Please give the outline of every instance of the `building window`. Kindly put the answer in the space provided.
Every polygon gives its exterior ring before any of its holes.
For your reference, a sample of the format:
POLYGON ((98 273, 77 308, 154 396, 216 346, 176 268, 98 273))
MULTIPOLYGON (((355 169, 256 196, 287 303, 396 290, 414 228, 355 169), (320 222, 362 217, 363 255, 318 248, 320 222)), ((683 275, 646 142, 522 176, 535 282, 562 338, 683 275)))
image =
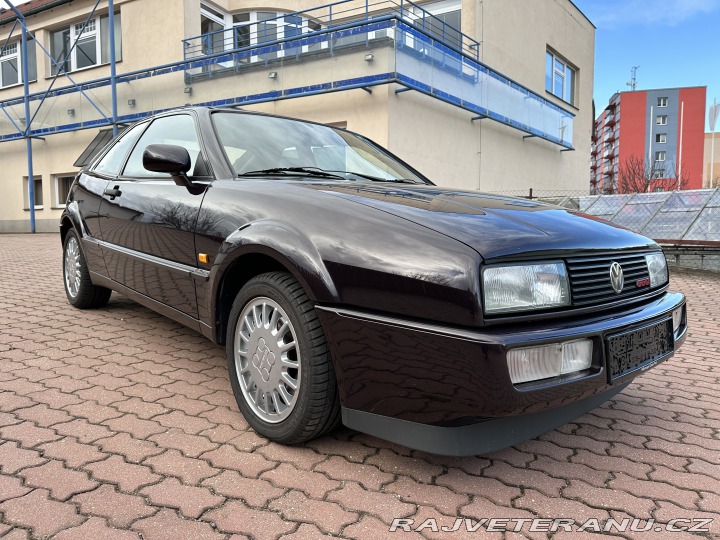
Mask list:
MULTIPOLYGON (((9 43, 0 49, 0 88, 7 87, 23 83, 22 76, 22 59, 20 43, 15 41, 14 43, 9 43)), ((36 48, 34 40, 28 40, 27 45, 28 77, 29 81, 33 81, 37 80, 36 58, 36 48)))
POLYGON ((565 61, 550 51, 546 51, 546 90, 561 99, 571 104, 574 104, 576 70, 565 61))
MULTIPOLYGON (((210 54, 282 40, 321 30, 322 24, 297 15, 273 11, 250 11, 233 14, 226 14, 211 6, 201 2, 201 32, 203 36, 203 54, 210 54)), ((299 53, 327 48, 327 42, 323 41, 297 47, 266 52, 262 56, 262 61, 289 56, 299 53)), ((259 61, 258 55, 238 60, 242 63, 259 61)))
MULTIPOLYGON (((35 177, 34 182, 34 201, 35 203, 34 208, 38 210, 43 208, 43 198, 42 181, 42 177, 35 177)), ((23 181, 24 187, 23 191, 24 195, 24 209, 29 211, 30 205, 29 186, 28 177, 23 177, 23 181)))
POLYGON ((54 196, 53 207, 58 208, 64 208, 69 194, 69 192, 75 177, 74 175, 69 174, 67 175, 55 175, 54 180, 54 196))
POLYGON ((666 97, 658 97, 657 100, 657 106, 660 107, 667 107, 668 105, 668 98, 666 97))
POLYGON ((664 151, 659 151, 655 152, 655 161, 658 162, 664 162, 666 158, 666 152, 664 151))
POLYGON ((461 18, 462 8, 460 0, 439 0, 441 1, 430 2, 417 7, 422 8, 423 12, 418 9, 414 9, 413 14, 415 17, 422 18, 422 28, 426 30, 432 37, 445 44, 460 50, 462 50, 461 18), (425 13, 429 13, 432 17, 425 16, 425 13))
POLYGON ((665 133, 659 133, 657 134, 656 135, 656 143, 666 143, 667 141, 667 137, 665 133))
POLYGON ((666 115, 657 115, 656 120, 656 124, 659 125, 667 125, 668 116, 666 115))
MULTIPOLYGON (((55 62, 51 62, 51 72, 54 76, 58 71, 58 63, 64 71, 69 72, 109 63, 110 59, 109 16, 101 16, 89 20, 83 30, 84 21, 57 30, 50 33, 50 51, 55 62), (73 47, 71 46, 77 39, 77 44, 73 47)), ((114 16, 115 44, 115 51, 116 61, 120 61, 122 57, 121 14, 116 12, 114 16)))

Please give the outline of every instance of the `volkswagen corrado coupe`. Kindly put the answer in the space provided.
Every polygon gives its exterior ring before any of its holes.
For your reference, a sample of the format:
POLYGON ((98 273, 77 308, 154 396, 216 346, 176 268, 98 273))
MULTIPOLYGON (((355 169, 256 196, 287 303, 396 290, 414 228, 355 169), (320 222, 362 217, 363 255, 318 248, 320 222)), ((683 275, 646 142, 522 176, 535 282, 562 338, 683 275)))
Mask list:
POLYGON ((557 207, 532 201, 440 188, 407 164, 363 136, 321 124, 232 109, 188 108, 163 113, 135 124, 107 146, 75 179, 61 221, 64 285, 69 303, 80 309, 104 307, 114 290, 226 346, 230 381, 242 415, 260 435, 281 443, 299 443, 324 434, 338 424, 423 451, 451 455, 482 454, 528 439, 574 419, 622 391, 634 377, 673 355, 686 336, 685 297, 669 290, 667 262, 658 244, 630 231, 557 207))

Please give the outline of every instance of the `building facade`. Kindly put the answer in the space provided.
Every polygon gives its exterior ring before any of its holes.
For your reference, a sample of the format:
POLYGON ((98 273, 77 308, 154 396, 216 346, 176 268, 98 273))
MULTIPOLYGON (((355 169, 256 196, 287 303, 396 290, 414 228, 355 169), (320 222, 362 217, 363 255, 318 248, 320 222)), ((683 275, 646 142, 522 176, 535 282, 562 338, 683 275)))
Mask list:
POLYGON ((22 6, 30 33, 27 61, 31 111, 30 126, 24 112, 21 51, 12 11, 0 12, 0 46, 8 42, 0 57, 0 160, 4 172, 0 181, 0 232, 28 232, 30 204, 25 134, 32 138, 36 231, 55 231, 71 180, 99 144, 110 139, 111 122, 124 126, 151 113, 188 104, 228 105, 334 124, 365 135, 407 161, 439 185, 480 191, 527 193, 529 189, 586 192, 593 123, 592 106, 595 27, 570 0, 444 0, 413 3, 402 0, 342 0, 331 4, 306 0, 289 3, 248 0, 115 0, 113 18, 108 12, 108 0, 34 0, 22 6), (116 55, 116 84, 109 83, 111 47, 116 55), (116 114, 112 116, 112 86, 115 90, 116 114), (111 46, 111 21, 116 40, 111 46))
POLYGON ((657 191, 675 189, 697 189, 703 186, 703 146, 706 87, 686 87, 622 92, 613 95, 608 105, 596 119, 592 150, 591 193, 611 193, 639 191, 657 191))

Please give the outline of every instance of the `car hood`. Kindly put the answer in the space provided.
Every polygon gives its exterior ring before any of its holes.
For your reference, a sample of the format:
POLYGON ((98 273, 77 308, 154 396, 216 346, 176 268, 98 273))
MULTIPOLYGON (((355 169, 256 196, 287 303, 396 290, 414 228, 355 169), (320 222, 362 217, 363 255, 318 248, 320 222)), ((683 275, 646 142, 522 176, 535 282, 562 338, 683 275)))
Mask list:
POLYGON ((657 245, 652 240, 604 221, 559 207, 529 200, 498 196, 469 191, 443 189, 436 186, 389 185, 385 183, 358 183, 349 184, 330 183, 312 186, 327 193, 398 216, 462 242, 479 252, 485 259, 504 258, 529 254, 541 257, 543 252, 557 256, 559 252, 598 251, 617 249, 645 248, 657 245))

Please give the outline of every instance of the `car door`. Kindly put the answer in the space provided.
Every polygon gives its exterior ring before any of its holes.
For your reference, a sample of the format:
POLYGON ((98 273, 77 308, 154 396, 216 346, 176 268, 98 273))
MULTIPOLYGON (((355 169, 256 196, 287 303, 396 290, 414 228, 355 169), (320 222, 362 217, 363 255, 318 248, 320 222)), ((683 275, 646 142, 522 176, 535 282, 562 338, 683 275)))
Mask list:
POLYGON ((104 258, 110 277, 119 283, 194 318, 198 317, 196 295, 192 276, 197 270, 194 230, 204 193, 212 180, 197 131, 194 115, 189 112, 158 117, 148 126, 133 149, 120 176, 106 189, 100 211, 104 258), (192 160, 190 187, 176 185, 169 174, 150 172, 143 167, 142 158, 145 148, 152 144, 172 144, 187 148, 192 160))
POLYGON ((76 205, 84 227, 84 234, 82 239, 83 249, 88 269, 93 272, 107 277, 107 272, 104 262, 101 244, 102 238, 101 216, 100 211, 103 194, 112 180, 120 173, 128 154, 147 125, 139 124, 120 136, 88 169, 80 174, 72 194, 71 205, 76 205))

